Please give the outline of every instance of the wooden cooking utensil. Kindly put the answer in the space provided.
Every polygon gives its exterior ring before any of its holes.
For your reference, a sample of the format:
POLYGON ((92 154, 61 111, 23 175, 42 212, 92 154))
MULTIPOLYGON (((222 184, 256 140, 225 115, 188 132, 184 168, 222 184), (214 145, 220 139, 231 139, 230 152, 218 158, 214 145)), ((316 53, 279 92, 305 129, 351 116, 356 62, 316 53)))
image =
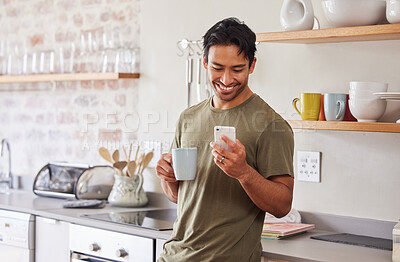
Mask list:
POLYGON ((119 157, 120 157, 118 148, 117 150, 115 150, 112 156, 112 158, 114 161, 115 162, 119 162, 119 157))
POLYGON ((135 162, 137 162, 138 158, 137 160, 139 150, 140 148, 140 146, 138 145, 135 156, 135 162))
POLYGON ((150 152, 144 156, 142 163, 142 168, 140 172, 141 174, 144 170, 148 165, 153 157, 154 153, 152 152, 150 152))
POLYGON ((121 174, 124 175, 123 173, 123 169, 126 167, 127 163, 126 161, 118 161, 120 162, 115 162, 113 165, 114 167, 121 171, 121 174))
POLYGON ((127 173, 129 177, 133 177, 135 175, 136 163, 135 161, 130 161, 132 162, 129 162, 127 169, 127 173))
POLYGON ((127 161, 129 162, 131 158, 132 147, 132 143, 130 143, 129 153, 127 161))
POLYGON ((126 159, 129 165, 130 159, 128 156, 126 151, 124 147, 123 146, 123 151, 126 159))
POLYGON ((100 148, 99 149, 99 153, 101 157, 112 164, 114 163, 114 162, 111 157, 109 152, 106 148, 102 147, 100 148))
POLYGON ((140 171, 143 161, 145 154, 143 153, 139 155, 137 162, 138 169, 138 173, 140 173, 140 171))

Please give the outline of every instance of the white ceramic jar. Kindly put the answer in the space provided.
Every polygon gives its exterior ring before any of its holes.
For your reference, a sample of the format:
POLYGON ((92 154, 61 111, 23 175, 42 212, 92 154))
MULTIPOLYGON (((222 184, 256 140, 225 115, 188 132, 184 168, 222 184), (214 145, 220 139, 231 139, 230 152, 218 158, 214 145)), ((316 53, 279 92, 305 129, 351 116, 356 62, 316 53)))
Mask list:
POLYGON ((389 23, 393 24, 396 23, 400 23, 400 0, 387 0, 386 9, 386 17, 389 22, 389 23))
POLYGON ((143 178, 142 174, 138 174, 132 177, 123 176, 122 172, 116 169, 115 180, 113 187, 108 198, 109 203, 114 206, 127 207, 138 207, 146 205, 148 203, 148 199, 147 195, 143 189, 142 184, 143 186, 143 178))
POLYGON ((312 4, 310 0, 284 0, 280 13, 280 22, 283 30, 286 31, 305 30, 309 30, 313 28, 314 24, 314 13, 312 4))

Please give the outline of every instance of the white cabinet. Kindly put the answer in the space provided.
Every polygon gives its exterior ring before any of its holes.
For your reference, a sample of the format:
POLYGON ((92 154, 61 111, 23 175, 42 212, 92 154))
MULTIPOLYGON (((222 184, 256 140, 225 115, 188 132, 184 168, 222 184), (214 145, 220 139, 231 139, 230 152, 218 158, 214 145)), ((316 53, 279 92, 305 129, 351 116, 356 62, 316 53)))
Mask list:
POLYGON ((164 242, 165 244, 166 240, 162 239, 156 239, 156 258, 157 260, 162 253, 163 251, 164 242))
POLYGON ((33 262, 35 257, 34 250, 34 234, 35 230, 34 226, 35 222, 35 216, 27 213, 23 213, 0 209, 0 261, 15 262, 33 262))
POLYGON ((69 246, 69 223, 62 221, 37 216, 36 219, 35 247, 35 261, 40 262, 69 262, 70 257, 69 246))

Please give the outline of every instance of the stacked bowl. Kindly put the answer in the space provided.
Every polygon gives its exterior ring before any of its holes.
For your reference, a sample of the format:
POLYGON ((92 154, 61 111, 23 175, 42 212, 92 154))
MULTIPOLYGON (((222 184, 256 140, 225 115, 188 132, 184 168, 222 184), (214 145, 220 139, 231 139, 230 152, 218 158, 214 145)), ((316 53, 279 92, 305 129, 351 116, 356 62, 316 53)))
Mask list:
POLYGON ((335 27, 359 26, 368 25, 374 25, 379 23, 384 20, 386 13, 386 4, 384 0, 322 0, 321 2, 324 14, 329 24, 335 27))
POLYGON ((349 98, 349 107, 352 114, 359 122, 376 122, 384 113, 386 109, 387 101, 383 100, 378 97, 374 95, 374 93, 381 92, 386 92, 388 88, 388 83, 368 82, 364 82, 352 81, 350 83, 349 98))

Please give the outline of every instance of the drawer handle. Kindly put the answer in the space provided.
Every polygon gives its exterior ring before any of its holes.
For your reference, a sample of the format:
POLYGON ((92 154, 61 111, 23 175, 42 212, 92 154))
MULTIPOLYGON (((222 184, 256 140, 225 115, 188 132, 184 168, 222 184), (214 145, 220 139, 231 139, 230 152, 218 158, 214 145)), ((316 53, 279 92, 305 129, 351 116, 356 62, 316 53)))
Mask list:
POLYGON ((93 243, 89 245, 89 250, 95 252, 99 251, 101 249, 99 245, 95 243, 93 243))
POLYGON ((120 249, 116 251, 116 256, 122 258, 128 256, 127 250, 126 252, 124 249, 120 249))

